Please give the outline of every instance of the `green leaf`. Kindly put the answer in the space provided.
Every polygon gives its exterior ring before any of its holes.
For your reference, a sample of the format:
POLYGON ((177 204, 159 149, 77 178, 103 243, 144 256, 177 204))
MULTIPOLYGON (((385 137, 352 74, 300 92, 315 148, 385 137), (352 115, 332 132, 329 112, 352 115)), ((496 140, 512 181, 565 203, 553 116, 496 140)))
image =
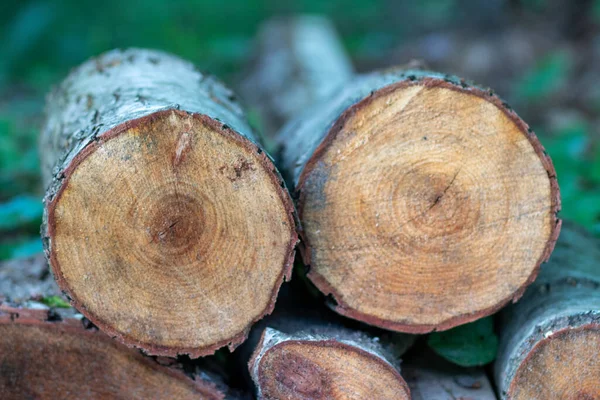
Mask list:
POLYGON ((18 196, 5 203, 0 204, 0 232, 14 230, 27 226, 34 226, 38 228, 42 221, 43 207, 41 200, 37 197, 22 195, 24 196, 18 196))
POLYGON ((491 317, 487 317, 469 324, 463 325, 444 332, 435 332, 429 335, 428 340, 428 345, 438 354, 444 358, 458 365, 466 367, 483 365, 489 363, 495 359, 498 346, 498 339, 493 330, 493 321, 491 317))
POLYGON ((43 251, 42 243, 39 237, 29 238, 31 239, 20 240, 13 242, 0 242, 0 259, 11 259, 24 258, 32 256, 43 251))
POLYGON ((600 23, 600 0, 596 0, 593 2, 592 9, 592 18, 598 23, 600 23))
POLYGON ((571 63, 568 55, 563 52, 556 52, 550 54, 543 59, 522 77, 516 88, 516 95, 521 98, 531 101, 541 100, 559 90, 565 83, 571 68, 571 63))
POLYGON ((43 297, 40 301, 44 304, 50 307, 59 308, 70 308, 70 304, 59 296, 49 296, 47 297, 43 297))
POLYGON ((595 153, 595 154, 588 168, 584 172, 585 176, 591 181, 596 184, 600 184, 600 145, 595 153))

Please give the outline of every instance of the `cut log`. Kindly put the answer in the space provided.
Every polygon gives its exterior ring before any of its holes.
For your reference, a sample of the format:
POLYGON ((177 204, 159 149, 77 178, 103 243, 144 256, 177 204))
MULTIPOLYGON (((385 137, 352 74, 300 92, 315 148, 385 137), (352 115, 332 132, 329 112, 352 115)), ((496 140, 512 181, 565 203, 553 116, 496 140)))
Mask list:
POLYGON ((325 327, 299 332, 292 336, 271 328, 265 329, 249 363, 249 370, 257 389, 257 398, 262 399, 410 399, 409 389, 399 372, 399 360, 393 353, 387 353, 376 338, 369 337, 359 332, 354 332, 332 327, 325 327))
POLYGON ((248 369, 259 399, 396 399, 409 398, 407 386, 400 374, 400 359, 415 341, 415 336, 384 331, 346 320, 325 307, 318 299, 304 298, 301 304, 297 299, 305 292, 298 282, 286 286, 280 296, 275 312, 258 323, 253 330, 248 341, 240 348, 242 360, 248 363, 248 369))
MULTIPOLYGON (((387 329, 415 333, 443 330, 486 316, 519 297, 536 276, 540 265, 549 257, 561 227, 556 215, 561 206, 554 166, 534 133, 511 108, 494 94, 456 77, 420 70, 391 69, 356 77, 326 99, 315 98, 315 104, 288 123, 279 133, 279 141, 283 143, 282 164, 296 189, 297 207, 302 227, 302 256, 309 268, 308 277, 326 295, 332 295, 338 313, 387 329)), ((300 68, 322 62, 315 58, 289 68, 300 68)))
POLYGON ((501 331, 499 353, 495 368, 496 383, 502 398, 535 400, 550 399, 600 399, 600 240, 571 224, 565 224, 553 255, 548 264, 543 267, 537 280, 518 303, 506 309, 501 315, 501 331))
POLYGON ((216 80, 197 71, 191 64, 165 53, 136 49, 109 52, 80 66, 47 98, 47 118, 41 139, 42 159, 47 187, 46 212, 42 234, 46 252, 59 287, 69 296, 73 305, 102 330, 126 344, 139 347, 149 354, 171 356, 186 353, 196 358, 228 344, 231 349, 244 340, 250 326, 272 310, 281 281, 290 276, 294 247, 297 240, 291 200, 269 156, 257 145, 231 92, 216 80))
POLYGON ((292 18, 276 18, 266 22, 260 29, 256 42, 257 46, 246 76, 241 83, 240 92, 248 104, 252 104, 259 112, 264 134, 272 139, 280 128, 300 111, 313 104, 316 98, 324 98, 352 78, 353 69, 349 59, 341 45, 335 29, 328 19, 317 16, 301 16, 292 18))
POLYGON ((409 386, 413 400, 493 400, 497 399, 489 379, 482 368, 462 368, 428 352, 414 360, 410 360, 402 364, 402 374, 409 386))
POLYGON ((110 398, 115 399, 224 399, 225 393, 220 386, 199 371, 185 373, 175 361, 169 366, 159 364, 156 360, 146 356, 115 341, 89 324, 73 308, 49 308, 43 302, 47 296, 56 296, 58 289, 48 271, 42 256, 31 260, 13 262, 0 265, 4 291, 0 296, 0 387, 0 399, 65 399, 69 398, 86 399, 110 398))

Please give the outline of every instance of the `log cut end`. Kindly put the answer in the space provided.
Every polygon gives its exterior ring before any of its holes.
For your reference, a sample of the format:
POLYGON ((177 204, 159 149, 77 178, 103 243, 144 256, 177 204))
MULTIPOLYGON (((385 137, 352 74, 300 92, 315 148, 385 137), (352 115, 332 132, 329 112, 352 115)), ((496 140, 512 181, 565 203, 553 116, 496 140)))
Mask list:
POLYGON ((466 84, 433 77, 409 78, 378 90, 346 110, 338 119, 304 168, 298 182, 300 216, 303 223, 306 261, 311 266, 309 277, 323 293, 333 295, 339 313, 383 328, 413 333, 447 329, 492 313, 511 300, 520 297, 525 287, 535 278, 540 264, 548 259, 557 237, 559 225, 556 214, 560 207, 559 193, 554 168, 534 134, 508 106, 492 94, 466 84))
POLYGON ((554 333, 537 343, 526 359, 518 368, 507 395, 507 399, 564 399, 575 400, 600 399, 600 324, 591 324, 573 329, 568 328, 554 333))
POLYGON ((7 317, 0 317, 0 397, 7 400, 28 398, 43 399, 96 399, 101 398, 124 399, 168 398, 181 399, 223 399, 224 395, 213 385, 199 379, 195 381, 176 370, 168 370, 136 351, 126 348, 100 332, 85 330, 79 321, 70 324, 66 322, 13 322, 7 317))
POLYGON ((224 345, 234 346, 243 340, 251 324, 272 310, 279 287, 285 276, 289 276, 296 238, 292 206, 280 178, 266 155, 255 145, 220 122, 203 115, 171 110, 158 112, 120 125, 99 136, 69 163, 59 193, 47 200, 48 254, 59 286, 72 300, 73 305, 104 331, 151 354, 173 356, 178 354, 205 355, 224 345))
POLYGON ((387 362, 367 350, 335 340, 285 340, 273 345, 268 343, 271 330, 266 330, 250 362, 251 373, 259 391, 259 398, 266 399, 410 399, 408 386, 398 372, 387 362))

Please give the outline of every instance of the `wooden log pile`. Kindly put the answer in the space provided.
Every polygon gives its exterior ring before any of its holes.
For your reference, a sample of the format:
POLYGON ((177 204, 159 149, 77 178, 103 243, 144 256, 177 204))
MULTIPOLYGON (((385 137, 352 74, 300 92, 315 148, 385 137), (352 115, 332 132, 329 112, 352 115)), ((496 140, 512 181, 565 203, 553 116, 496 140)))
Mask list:
POLYGON ((186 61, 159 51, 136 49, 110 51, 79 66, 49 95, 40 148, 46 191, 42 237, 46 257, 0 264, 0 398, 248 399, 594 399, 600 397, 600 241, 570 223, 561 231, 559 187, 552 162, 534 133, 515 111, 492 92, 457 77, 425 70, 417 64, 356 75, 330 22, 317 16, 270 20, 259 33, 253 58, 238 86, 244 101, 259 111, 264 128, 260 137, 250 128, 233 92, 186 61), (500 342, 495 365, 468 368, 455 365, 432 352, 418 334, 447 330, 491 315, 502 309, 495 319, 500 342), (300 255, 290 284, 296 244, 300 255))

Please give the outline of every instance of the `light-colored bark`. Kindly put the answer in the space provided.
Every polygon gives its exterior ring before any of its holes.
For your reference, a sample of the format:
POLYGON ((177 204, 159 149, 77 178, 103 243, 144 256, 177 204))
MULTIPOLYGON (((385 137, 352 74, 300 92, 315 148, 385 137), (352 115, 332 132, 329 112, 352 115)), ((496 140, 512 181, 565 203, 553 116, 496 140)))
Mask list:
MULTIPOLYGON (((491 314, 521 295, 524 290, 536 277, 539 267, 550 255, 560 227, 556 214, 560 208, 559 190, 553 165, 536 136, 511 108, 491 91, 454 76, 416 69, 399 67, 353 77, 324 96, 313 96, 313 103, 287 122, 276 136, 282 145, 281 164, 295 187, 302 237, 301 254, 309 268, 308 278, 326 295, 331 295, 340 314, 386 329, 414 333, 444 330, 491 314)), ((306 57, 300 62, 292 57, 290 70, 310 70, 309 65, 319 66, 322 60, 306 57)), ((320 75, 323 85, 337 73, 329 68, 328 73, 320 75)), ((265 66, 278 60, 266 57, 259 64, 265 66)), ((276 91, 269 91, 268 99, 278 99, 276 91)), ((271 43, 263 38, 263 49, 271 43)), ((306 38, 294 37, 300 43, 306 38)))
POLYGON ((174 56, 151 50, 132 49, 110 51, 77 67, 47 98, 47 118, 41 138, 41 153, 47 192, 42 238, 55 278, 74 306, 101 329, 126 344, 142 348, 150 354, 172 356, 179 354, 206 355, 225 345, 233 348, 243 341, 251 325, 272 310, 279 287, 285 277, 289 277, 297 237, 291 199, 273 162, 257 143, 232 92, 215 79, 198 71, 193 65, 174 56))
POLYGON ((131 49, 111 51, 83 64, 75 70, 48 96, 46 110, 47 117, 40 139, 40 152, 44 185, 49 188, 51 197, 57 191, 64 171, 78 154, 101 134, 121 124, 159 111, 172 109, 208 115, 226 124, 239 134, 255 142, 255 137, 246 122, 242 109, 236 101, 233 92, 212 76, 204 74, 193 65, 169 54, 153 50, 131 49))
POLYGON ((257 397, 261 399, 275 399, 279 398, 302 399, 308 397, 317 399, 365 399, 369 398, 388 399, 410 398, 409 391, 404 380, 400 374, 400 361, 399 356, 406 348, 407 342, 413 343, 409 337, 398 339, 397 345, 380 343, 379 338, 369 336, 363 332, 353 331, 336 326, 321 325, 289 334, 270 328, 265 329, 249 363, 249 370, 257 390, 257 397))
POLYGON ((353 67, 341 44, 334 27, 328 19, 317 16, 298 16, 291 18, 279 18, 268 21, 261 28, 256 41, 255 57, 244 80, 240 86, 241 92, 247 103, 258 109, 265 133, 269 137, 273 137, 283 124, 320 99, 329 95, 352 78, 353 67))
POLYGON ((537 280, 527 291, 519 302, 507 308, 501 315, 501 338, 498 356, 495 367, 495 380, 502 398, 518 399, 581 398, 595 398, 600 396, 600 298, 600 241, 573 224, 565 224, 551 259, 542 269, 537 280), (556 358, 548 359, 549 354, 556 358), (577 394, 581 397, 571 397, 577 394))

